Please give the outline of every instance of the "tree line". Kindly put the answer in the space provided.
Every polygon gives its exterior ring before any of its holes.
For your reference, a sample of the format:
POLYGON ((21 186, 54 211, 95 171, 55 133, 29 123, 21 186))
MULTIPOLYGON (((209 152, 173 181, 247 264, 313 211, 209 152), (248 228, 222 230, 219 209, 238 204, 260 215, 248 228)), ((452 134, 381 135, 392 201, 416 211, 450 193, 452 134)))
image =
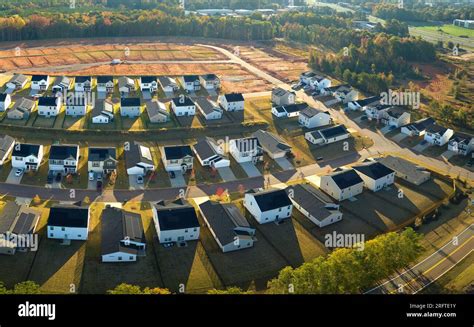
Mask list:
POLYGON ((410 22, 422 21, 426 22, 431 21, 436 21, 451 22, 455 19, 474 19, 474 6, 446 6, 438 5, 434 7, 424 6, 419 6, 399 8, 398 5, 382 3, 383 4, 378 4, 372 7, 372 14, 377 17, 384 19, 396 19, 402 21, 412 21, 410 22))

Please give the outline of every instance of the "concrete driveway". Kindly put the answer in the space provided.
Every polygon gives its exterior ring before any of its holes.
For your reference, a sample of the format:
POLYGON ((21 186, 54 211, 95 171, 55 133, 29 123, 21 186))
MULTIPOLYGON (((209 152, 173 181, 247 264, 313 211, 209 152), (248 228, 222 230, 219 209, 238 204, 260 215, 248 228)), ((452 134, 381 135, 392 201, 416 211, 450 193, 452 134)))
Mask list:
POLYGON ((20 184, 23 176, 25 172, 22 173, 19 177, 15 176, 15 171, 18 169, 12 167, 12 168, 6 180, 6 183, 15 184, 20 184))
POLYGON ((176 171, 175 174, 175 178, 168 177, 170 178, 171 186, 174 187, 185 187, 187 186, 183 173, 179 171, 176 171))
POLYGON ((383 134, 385 134, 391 131, 392 130, 392 126, 385 126, 381 128, 380 131, 383 134))
POLYGON ((439 156, 442 158, 446 160, 448 160, 455 155, 456 155, 456 153, 452 151, 448 150, 444 152, 439 156))
POLYGON ((251 162, 246 162, 244 163, 240 163, 240 164, 248 176, 249 177, 258 177, 262 175, 255 165, 251 162))
POLYGON ((392 137, 392 140, 396 141, 394 142, 399 142, 403 140, 407 137, 408 137, 408 135, 401 133, 398 134, 392 137))
POLYGON ((294 167, 291 163, 287 158, 278 158, 274 161, 284 170, 293 170, 294 168, 294 167))
POLYGON ((137 176, 139 175, 129 175, 129 189, 132 190, 143 190, 144 188, 144 184, 138 184, 137 181, 137 176))
POLYGON ((95 178, 94 180, 90 181, 89 179, 88 182, 88 187, 86 187, 90 190, 96 190, 97 188, 97 182, 95 178))
POLYGON ((151 100, 152 98, 151 92, 149 91, 142 91, 142 96, 144 100, 151 100))
POLYGON ((232 181, 236 180, 236 178, 230 167, 223 167, 217 169, 223 181, 227 182, 228 181, 232 181))
POLYGON ((97 92, 97 98, 98 100, 102 100, 106 99, 107 94, 104 92, 97 92))
POLYGON ((208 92, 209 96, 214 97, 218 95, 216 91, 212 89, 211 90, 207 89, 205 90, 208 92))
POLYGON ((428 142, 426 142, 424 143, 423 141, 421 142, 412 148, 413 150, 418 152, 422 152, 431 146, 433 145, 428 142))

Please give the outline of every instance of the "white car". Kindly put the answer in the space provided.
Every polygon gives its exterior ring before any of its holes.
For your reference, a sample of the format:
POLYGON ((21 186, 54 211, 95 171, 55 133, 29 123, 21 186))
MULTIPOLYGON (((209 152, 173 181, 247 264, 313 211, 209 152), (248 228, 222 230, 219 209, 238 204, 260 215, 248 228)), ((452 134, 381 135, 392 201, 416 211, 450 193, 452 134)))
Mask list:
POLYGON ((19 168, 15 171, 15 176, 18 177, 20 177, 23 173, 23 169, 19 168))
POLYGON ((89 172, 89 181, 93 181, 94 179, 94 173, 93 172, 89 172))

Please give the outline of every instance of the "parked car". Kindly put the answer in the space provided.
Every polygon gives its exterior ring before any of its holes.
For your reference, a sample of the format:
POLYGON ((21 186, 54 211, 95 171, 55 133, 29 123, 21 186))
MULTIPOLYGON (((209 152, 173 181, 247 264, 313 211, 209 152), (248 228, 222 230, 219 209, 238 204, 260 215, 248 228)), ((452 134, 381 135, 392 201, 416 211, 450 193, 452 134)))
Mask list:
POLYGON ((102 190, 102 181, 97 181, 96 185, 97 191, 101 192, 102 190))
POLYGON ((62 177, 61 173, 57 173, 55 179, 56 182, 60 182, 61 181, 61 177, 62 177))
POLYGON ((98 174, 97 177, 97 181, 102 181, 102 179, 103 179, 101 174, 98 174))
POLYGON ((20 177, 23 173, 23 169, 19 168, 15 171, 15 176, 18 177, 20 177))
POLYGON ((53 180, 54 180, 54 176, 52 172, 50 172, 47 177, 47 182, 48 184, 52 184, 53 180))
POLYGON ((88 179, 89 177, 89 181, 93 181, 94 179, 94 173, 93 172, 89 172, 88 177, 89 175, 88 179))
POLYGON ((175 178, 176 176, 174 172, 172 170, 170 173, 170 178, 175 178))
POLYGON ((317 156, 316 161, 321 161, 325 158, 321 157, 318 157, 317 156))
POLYGON ((138 175, 136 179, 137 184, 142 184, 144 183, 144 179, 142 175, 138 175))

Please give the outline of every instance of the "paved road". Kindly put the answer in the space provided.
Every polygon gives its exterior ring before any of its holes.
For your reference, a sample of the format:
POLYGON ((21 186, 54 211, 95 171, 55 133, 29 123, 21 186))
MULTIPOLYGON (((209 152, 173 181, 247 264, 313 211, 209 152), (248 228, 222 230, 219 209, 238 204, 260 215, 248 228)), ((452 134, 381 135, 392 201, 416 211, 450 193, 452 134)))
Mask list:
POLYGON ((453 240, 446 244, 434 253, 412 267, 404 271, 398 275, 378 286, 366 292, 366 294, 392 294, 396 293, 415 294, 422 290, 438 279, 471 253, 474 251, 474 224, 473 224, 456 236, 456 242, 453 240))

